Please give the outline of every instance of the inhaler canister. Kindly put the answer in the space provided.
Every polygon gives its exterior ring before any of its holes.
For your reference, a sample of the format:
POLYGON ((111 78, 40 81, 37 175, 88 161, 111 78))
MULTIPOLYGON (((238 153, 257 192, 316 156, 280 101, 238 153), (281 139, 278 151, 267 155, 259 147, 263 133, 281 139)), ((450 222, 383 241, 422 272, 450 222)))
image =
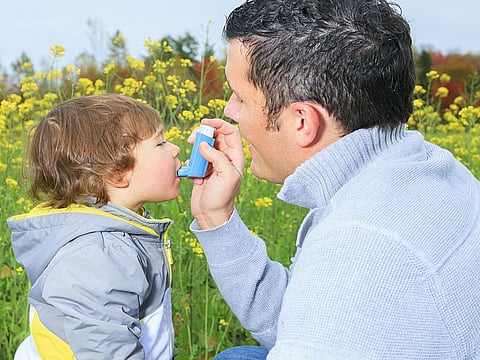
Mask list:
POLYGON ((195 139, 192 150, 188 166, 184 166, 180 168, 177 172, 177 177, 184 177, 201 178, 205 177, 208 164, 209 162, 202 157, 198 148, 201 142, 206 142, 213 147, 215 139, 213 137, 215 128, 207 125, 200 125, 196 133, 195 139))

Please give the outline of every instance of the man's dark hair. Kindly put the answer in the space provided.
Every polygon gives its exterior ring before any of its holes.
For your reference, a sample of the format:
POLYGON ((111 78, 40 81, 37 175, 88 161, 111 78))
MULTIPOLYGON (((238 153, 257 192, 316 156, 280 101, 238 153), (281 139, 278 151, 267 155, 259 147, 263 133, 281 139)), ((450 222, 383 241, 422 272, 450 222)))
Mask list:
POLYGON ((406 122, 412 111, 413 90, 415 83, 415 74, 409 25, 399 12, 397 5, 381 0, 247 0, 228 16, 223 32, 226 41, 238 40, 244 43, 249 50, 250 70, 246 75, 251 82, 264 93, 266 100, 266 110, 271 128, 278 128, 276 121, 281 111, 292 102, 309 101, 322 105, 340 122, 344 130, 348 133, 360 128, 380 127, 391 128, 406 122))

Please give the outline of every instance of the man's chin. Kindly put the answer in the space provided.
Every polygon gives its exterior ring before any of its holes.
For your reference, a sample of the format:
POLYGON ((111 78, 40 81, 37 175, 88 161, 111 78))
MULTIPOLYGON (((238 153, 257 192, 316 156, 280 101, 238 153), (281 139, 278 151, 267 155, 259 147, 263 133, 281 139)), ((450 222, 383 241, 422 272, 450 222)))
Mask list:
POLYGON ((260 171, 259 170, 257 165, 256 167, 256 162, 252 159, 251 163, 250 164, 250 172, 256 177, 263 180, 267 180, 264 178, 264 174, 260 171))
POLYGON ((256 167, 256 163, 252 160, 250 164, 250 172, 257 178, 261 180, 264 180, 268 182, 282 185, 283 184, 285 179, 278 176, 281 174, 276 174, 271 172, 269 173, 257 166, 256 167))

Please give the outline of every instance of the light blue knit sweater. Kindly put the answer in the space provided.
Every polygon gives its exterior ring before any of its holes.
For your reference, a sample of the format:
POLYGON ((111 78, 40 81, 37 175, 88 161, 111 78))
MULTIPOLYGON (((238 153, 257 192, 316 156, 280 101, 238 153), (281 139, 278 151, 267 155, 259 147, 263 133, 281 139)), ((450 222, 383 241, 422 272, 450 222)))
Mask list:
POLYGON ((303 164, 287 179, 279 194, 284 201, 311 209, 299 229, 297 241, 298 249, 290 269, 268 259, 263 241, 253 236, 235 212, 227 223, 215 229, 200 231, 195 221, 191 227, 203 247, 213 276, 224 297, 242 323, 260 343, 272 348, 267 359, 436 359, 480 359, 480 182, 448 152, 425 141, 419 133, 406 131, 400 126, 392 131, 362 129, 342 138, 303 164))

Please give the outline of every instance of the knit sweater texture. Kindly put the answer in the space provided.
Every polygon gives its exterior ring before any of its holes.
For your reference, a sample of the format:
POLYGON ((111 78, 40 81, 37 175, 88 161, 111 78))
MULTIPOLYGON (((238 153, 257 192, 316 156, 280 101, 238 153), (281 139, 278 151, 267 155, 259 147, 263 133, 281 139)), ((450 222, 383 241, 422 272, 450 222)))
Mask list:
POLYGON ((262 344, 270 348, 269 360, 316 359, 480 359, 480 183, 451 153, 424 140, 420 132, 406 131, 403 126, 391 130, 361 129, 343 137, 302 164, 286 180, 278 196, 286 202, 311 209, 298 230, 297 251, 289 268, 268 258, 264 242, 250 233, 235 210, 229 221, 214 229, 200 230, 195 220, 191 227, 203 247, 212 274, 223 296, 243 325, 262 344))

